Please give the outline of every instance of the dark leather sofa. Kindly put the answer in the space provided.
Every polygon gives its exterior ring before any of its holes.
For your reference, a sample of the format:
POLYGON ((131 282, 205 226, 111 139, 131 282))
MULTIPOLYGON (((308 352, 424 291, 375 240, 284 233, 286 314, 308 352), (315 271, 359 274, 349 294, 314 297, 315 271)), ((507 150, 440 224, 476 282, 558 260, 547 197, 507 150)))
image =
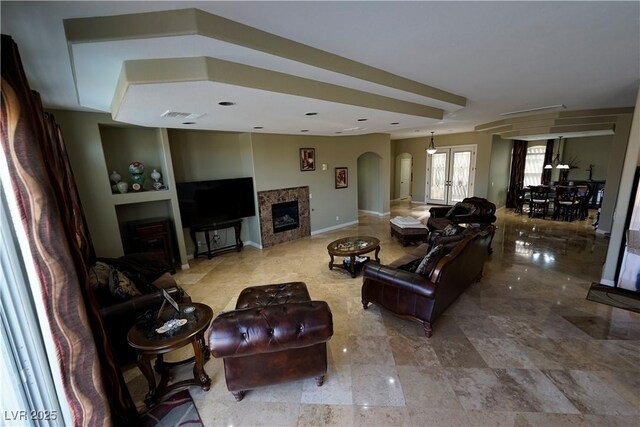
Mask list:
POLYGON ((460 224, 464 223, 475 224, 490 224, 496 222, 496 205, 484 198, 474 197, 470 197, 464 199, 453 206, 440 206, 432 207, 429 211, 430 215, 427 221, 427 226, 430 231, 441 230, 450 224, 460 224))
POLYGON ((440 259, 433 270, 425 275, 408 272, 398 267, 425 256, 428 251, 428 243, 423 244, 408 254, 388 265, 370 263, 365 266, 361 293, 362 303, 365 310, 371 302, 390 311, 395 315, 415 321, 423 325, 425 336, 429 338, 432 334, 432 325, 439 315, 464 292, 469 285, 481 278, 484 263, 489 255, 489 250, 495 229, 491 224, 477 229, 470 229, 453 247, 450 252, 440 259))
POLYGON ((322 386, 327 370, 327 349, 326 344, 333 334, 332 314, 326 302, 311 300, 305 284, 301 282, 285 283, 250 287, 243 290, 240 295, 235 310, 220 314, 212 323, 210 332, 209 345, 212 355, 217 358, 223 357, 227 387, 238 401, 242 400, 246 391, 258 387, 314 377, 317 385, 322 386))

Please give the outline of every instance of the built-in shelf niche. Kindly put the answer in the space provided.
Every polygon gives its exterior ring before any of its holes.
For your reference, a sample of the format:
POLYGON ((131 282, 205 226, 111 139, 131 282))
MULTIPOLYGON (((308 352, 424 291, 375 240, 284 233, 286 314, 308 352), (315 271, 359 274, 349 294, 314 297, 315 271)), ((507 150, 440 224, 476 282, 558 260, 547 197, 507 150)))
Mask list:
MULTIPOLYGON (((152 187, 154 180, 149 176, 154 168, 162 174, 161 182, 165 182, 166 164, 159 130, 139 127, 131 127, 107 125, 99 125, 100 133, 105 160, 110 175, 115 170, 122 176, 122 180, 127 182, 131 185, 132 181, 128 170, 129 164, 134 161, 139 161, 145 166, 143 192, 134 194, 138 195, 148 191, 158 193, 152 187)), ((137 202, 137 197, 126 197, 132 193, 124 193, 119 203, 131 203, 126 200, 137 202)), ((162 199, 160 195, 150 196, 154 200, 162 199)), ((141 201, 148 201, 143 198, 141 201)), ((109 179, 108 175, 105 179, 109 179)))

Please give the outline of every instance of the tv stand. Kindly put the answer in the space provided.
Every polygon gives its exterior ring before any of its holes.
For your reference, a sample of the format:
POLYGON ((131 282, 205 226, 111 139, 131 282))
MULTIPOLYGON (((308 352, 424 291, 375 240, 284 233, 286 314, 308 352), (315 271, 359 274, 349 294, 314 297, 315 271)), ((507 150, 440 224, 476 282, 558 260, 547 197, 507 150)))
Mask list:
POLYGON ((196 237, 196 232, 204 232, 207 245, 207 251, 206 253, 209 259, 216 255, 235 250, 235 251, 240 252, 243 246, 243 243, 240 238, 242 219, 235 220, 232 220, 203 225, 193 226, 190 229, 190 235, 195 245, 194 256, 195 260, 198 256, 198 245, 196 237), (235 244, 211 250, 210 236, 210 232, 218 230, 226 229, 234 227, 235 237, 235 244))

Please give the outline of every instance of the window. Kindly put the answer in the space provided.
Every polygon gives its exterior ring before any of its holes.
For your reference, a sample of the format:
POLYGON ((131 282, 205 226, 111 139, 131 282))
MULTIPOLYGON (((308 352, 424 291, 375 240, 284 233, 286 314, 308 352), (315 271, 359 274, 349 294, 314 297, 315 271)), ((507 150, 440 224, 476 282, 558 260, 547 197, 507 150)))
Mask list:
POLYGON ((533 146, 527 148, 527 153, 525 162, 524 181, 524 186, 539 185, 541 184, 541 179, 546 148, 546 146, 533 146))

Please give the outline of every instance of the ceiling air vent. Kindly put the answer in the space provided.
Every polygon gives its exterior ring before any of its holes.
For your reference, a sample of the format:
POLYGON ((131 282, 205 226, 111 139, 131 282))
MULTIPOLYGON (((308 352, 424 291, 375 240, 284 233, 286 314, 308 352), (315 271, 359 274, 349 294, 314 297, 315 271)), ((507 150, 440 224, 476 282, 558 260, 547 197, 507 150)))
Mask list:
POLYGON ((190 120, 194 120, 199 118, 205 115, 204 113, 197 113, 179 112, 168 110, 163 113, 160 117, 167 118, 176 118, 190 120))

